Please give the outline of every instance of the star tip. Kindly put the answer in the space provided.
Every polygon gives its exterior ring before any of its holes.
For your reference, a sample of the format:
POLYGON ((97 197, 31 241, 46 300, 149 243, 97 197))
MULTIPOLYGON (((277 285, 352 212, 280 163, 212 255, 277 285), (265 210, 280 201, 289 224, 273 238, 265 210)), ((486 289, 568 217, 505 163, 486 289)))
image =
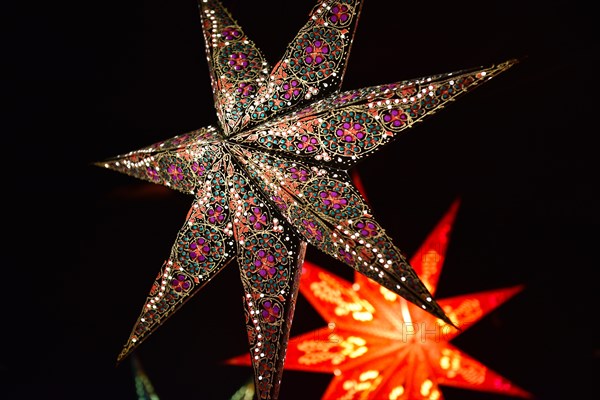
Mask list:
POLYGON ((459 331, 460 332, 464 331, 463 330, 460 326, 454 323, 450 318, 445 315, 444 315, 442 319, 445 323, 453 327, 459 331))
POLYGON ((460 332, 464 331, 463 330, 460 326, 456 324, 449 319, 446 321, 445 322, 450 325, 454 328, 460 332))
POLYGON ((243 359, 239 357, 233 357, 235 358, 226 359, 219 362, 219 365, 230 366, 245 366, 244 359, 243 359))
POLYGON ((448 212, 451 214, 456 214, 462 202, 462 198, 459 196, 457 196, 453 201, 450 206, 448 212))
POLYGON ((115 367, 117 367, 122 363, 125 358, 127 358, 128 354, 123 354, 121 353, 117 358, 115 365, 115 367))
POLYGON ((517 386, 512 385, 514 390, 513 392, 514 396, 519 397, 525 399, 537 400, 539 397, 532 393, 517 386))
POLYGON ((523 291, 526 287, 526 285, 524 284, 520 284, 513 286, 511 289, 513 294, 517 294, 523 291))
POLYGON ((93 161, 89 163, 90 166, 94 166, 103 168, 107 168, 107 163, 102 161, 93 161))
POLYGON ((491 69, 497 69, 506 70, 510 68, 523 61, 525 57, 519 57, 521 58, 514 57, 516 58, 506 59, 503 62, 499 62, 490 66, 491 69))
POLYGON ((528 57, 526 56, 522 56, 517 58, 516 57, 508 60, 503 63, 506 67, 507 68, 508 68, 512 67, 524 61, 528 57))

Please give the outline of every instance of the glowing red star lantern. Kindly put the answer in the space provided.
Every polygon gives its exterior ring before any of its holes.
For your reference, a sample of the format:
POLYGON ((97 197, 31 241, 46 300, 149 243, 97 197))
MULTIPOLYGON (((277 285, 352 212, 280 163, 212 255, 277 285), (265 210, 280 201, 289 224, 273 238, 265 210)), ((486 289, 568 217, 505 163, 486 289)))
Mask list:
MULTIPOLYGON (((300 335, 290 340, 285 362, 285 369, 331 373, 335 376, 321 399, 388 399, 392 400, 411 399, 425 399, 434 400, 443 398, 439 385, 451 386, 466 389, 499 393, 527 398, 532 397, 529 393, 518 387, 451 344, 451 340, 524 288, 519 286, 436 300, 461 331, 436 318, 380 285, 360 274, 356 274, 353 284, 305 260, 300 287, 301 292, 329 324, 323 328, 300 335)), ((459 204, 457 200, 427 238, 410 263, 432 294, 434 294, 444 261, 450 232, 459 204)), ((226 361, 233 365, 250 365, 249 356, 241 356, 226 361)))

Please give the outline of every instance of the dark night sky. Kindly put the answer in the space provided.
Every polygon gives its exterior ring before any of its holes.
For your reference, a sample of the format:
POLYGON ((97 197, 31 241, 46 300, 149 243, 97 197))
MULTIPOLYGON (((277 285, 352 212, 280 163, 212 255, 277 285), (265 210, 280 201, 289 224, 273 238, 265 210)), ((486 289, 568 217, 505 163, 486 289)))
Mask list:
MULTIPOLYGON (((598 130, 592 123, 594 67, 599 66, 591 37, 590 11, 565 3, 510 1, 489 4, 472 1, 445 2, 443 6, 382 0, 366 0, 342 89, 352 89, 522 58, 522 62, 408 132, 358 167, 376 216, 400 248, 410 255, 457 196, 462 200, 437 296, 444 297, 521 284, 527 289, 454 340, 455 345, 540 399, 592 398, 592 371, 597 372, 598 345, 591 318, 598 315, 591 294, 591 268, 597 267, 598 198, 594 190, 599 180, 593 171, 596 155, 590 139, 598 130), (400 195, 391 193, 390 186, 398 187, 400 195)), ((5 107, 3 153, 10 155, 5 167, 5 232, 2 345, 0 349, 0 399, 136 399, 128 361, 115 368, 115 360, 137 317, 148 290, 186 216, 191 197, 95 167, 90 163, 216 122, 196 2, 142 0, 29 5, 9 13, 2 63, 9 66, 2 89, 10 104, 5 107)), ((251 369, 219 365, 222 360, 246 352, 240 281, 233 263, 135 351, 162 399, 226 399, 251 376, 251 369)), ((226 5, 272 63, 276 62, 312 7, 313 1, 227 1, 226 5)), ((327 375, 286 371, 280 396, 284 399, 317 399, 331 378, 327 375)), ((303 297, 299 297, 292 336, 325 324, 303 297)), ((309 247, 306 258, 350 280, 352 271, 309 247)), ((446 399, 502 399, 507 397, 441 387, 446 399)))

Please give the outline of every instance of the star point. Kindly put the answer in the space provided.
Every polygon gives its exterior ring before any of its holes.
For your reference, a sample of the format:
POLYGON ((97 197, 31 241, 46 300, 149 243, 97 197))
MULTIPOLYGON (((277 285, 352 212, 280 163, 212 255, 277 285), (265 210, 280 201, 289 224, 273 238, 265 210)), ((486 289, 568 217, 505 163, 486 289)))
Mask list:
POLYGON ((443 108, 458 97, 514 65, 514 60, 488 67, 339 92, 362 4, 360 0, 326 0, 317 4, 279 61, 272 68, 259 49, 218 0, 203 0, 199 2, 200 24, 204 37, 218 126, 207 126, 101 162, 96 165, 192 195, 194 199, 169 255, 158 274, 119 359, 125 358, 190 298, 233 260, 237 263, 245 294, 246 321, 259 398, 277 397, 301 270, 307 243, 380 283, 449 324, 453 323, 436 302, 428 300, 431 294, 379 223, 372 216, 372 212, 351 181, 348 170, 398 137, 403 131, 443 108))
MULTIPOLYGON (((321 399, 370 399, 421 400, 442 399, 443 395, 440 385, 502 394, 531 399, 531 394, 517 386, 453 345, 451 341, 525 288, 521 285, 439 299, 438 303, 459 329, 435 317, 386 288, 356 272, 352 283, 311 262, 305 261, 300 291, 326 322, 327 326, 290 338, 285 366, 286 370, 331 373, 333 378, 321 399)), ((423 281, 428 282, 433 293, 442 269, 450 234, 459 203, 457 199, 410 260, 423 281)), ((247 354, 226 360, 228 365, 245 366, 249 364, 247 354)))

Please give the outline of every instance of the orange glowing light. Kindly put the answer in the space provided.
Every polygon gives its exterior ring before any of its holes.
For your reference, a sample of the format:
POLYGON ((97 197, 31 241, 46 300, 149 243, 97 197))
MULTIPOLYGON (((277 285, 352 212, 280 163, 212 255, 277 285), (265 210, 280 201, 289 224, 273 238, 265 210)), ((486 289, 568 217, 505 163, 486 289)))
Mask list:
MULTIPOLYGON (((461 331, 435 317, 357 272, 352 283, 338 277, 312 263, 305 261, 299 290, 328 323, 327 327, 306 333, 290 339, 285 364, 285 369, 329 373, 335 375, 321 399, 381 399, 400 400, 426 399, 430 400, 443 399, 440 385, 528 398, 532 395, 520 388, 454 346, 449 342, 497 307, 522 290, 523 285, 436 300, 461 331)), ((445 257, 449 236, 459 205, 457 200, 431 233, 411 260, 411 264, 430 291, 434 295, 445 257)), ((250 365, 249 356, 244 355, 226 361, 232 365, 250 365)))

